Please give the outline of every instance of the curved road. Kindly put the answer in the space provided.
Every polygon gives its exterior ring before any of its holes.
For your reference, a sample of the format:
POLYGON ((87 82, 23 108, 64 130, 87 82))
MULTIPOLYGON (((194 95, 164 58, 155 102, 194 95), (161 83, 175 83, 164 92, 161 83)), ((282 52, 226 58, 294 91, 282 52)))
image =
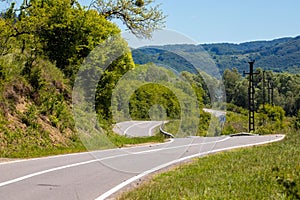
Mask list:
POLYGON ((159 126, 164 122, 162 121, 125 121, 127 122, 122 122, 118 123, 115 125, 113 130, 118 134, 123 135, 130 137, 139 137, 152 136, 154 128, 155 128, 159 126))
POLYGON ((260 136, 212 137, 208 138, 200 137, 173 139, 167 143, 129 148, 123 148, 83 153, 57 156, 26 160, 17 161, 0 164, 0 199, 9 200, 42 200, 54 199, 67 200, 79 199, 82 200, 106 199, 124 187, 131 184, 135 181, 139 181, 148 174, 176 163, 195 157, 203 156, 208 154, 231 149, 268 143, 278 141, 285 137, 282 135, 272 135, 268 136, 260 136))

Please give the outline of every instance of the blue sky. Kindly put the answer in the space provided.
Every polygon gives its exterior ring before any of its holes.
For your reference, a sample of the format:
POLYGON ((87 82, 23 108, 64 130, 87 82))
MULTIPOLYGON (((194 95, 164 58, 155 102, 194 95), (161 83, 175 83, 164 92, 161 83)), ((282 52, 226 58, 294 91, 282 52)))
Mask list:
MULTIPOLYGON (((199 43, 206 43, 229 42, 238 43, 257 40, 269 40, 284 37, 295 36, 300 35, 300 0, 156 0, 157 3, 162 3, 161 8, 167 16, 166 25, 166 29, 174 30, 186 35, 199 43)), ((89 0, 80 0, 83 2, 89 2, 89 0)))
POLYGON ((184 0, 164 0, 162 7, 165 12, 169 17, 167 19, 167 28, 181 32, 191 37, 200 43, 231 42, 238 43, 246 41, 259 40, 268 40, 281 37, 300 35, 300 11, 300 0, 184 0))
MULTIPOLYGON (((162 3, 161 8, 167 16, 166 23, 166 29, 173 30, 179 32, 191 38, 199 43, 206 43, 229 42, 238 43, 257 40, 269 40, 282 37, 295 36, 300 35, 300 0, 156 0, 156 3, 162 3)), ((78 0, 87 6, 92 0, 78 0)))
POLYGON ((268 39, 266 40, 282 37, 300 35, 300 11, 300 0, 187 0, 183 1, 177 0, 165 0, 164 2, 163 8, 169 17, 167 23, 167 27, 184 33, 201 43, 224 42, 233 42, 238 43, 246 41, 268 39))

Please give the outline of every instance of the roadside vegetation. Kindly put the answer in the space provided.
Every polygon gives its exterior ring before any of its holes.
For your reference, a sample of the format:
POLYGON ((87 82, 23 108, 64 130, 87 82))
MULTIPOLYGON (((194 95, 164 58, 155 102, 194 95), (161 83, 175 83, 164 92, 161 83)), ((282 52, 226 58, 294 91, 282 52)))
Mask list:
MULTIPOLYGON (((17 8, 15 3, 0 12, 0 157, 33 157, 83 151, 87 150, 78 134, 72 111, 72 90, 77 73, 84 60, 96 46, 114 36, 120 36, 120 29, 109 20, 120 19, 135 36, 142 38, 149 38, 152 32, 163 27, 165 17, 160 9, 160 5, 155 5, 154 1, 109 1, 101 0, 93 1, 92 9, 88 9, 75 0, 58 0, 54 1, 34 0, 24 0, 23 4, 17 8)), ((105 130, 105 135, 115 146, 120 147, 130 144, 149 142, 160 142, 164 140, 160 134, 149 138, 127 138, 115 134, 111 131, 116 118, 123 120, 130 118, 141 120, 166 120, 171 121, 163 127, 169 132, 178 136, 197 135, 201 136, 229 134, 247 131, 247 99, 247 77, 242 77, 237 70, 225 70, 223 76, 227 98, 227 119, 223 130, 218 128, 207 133, 210 122, 219 127, 218 120, 201 110, 206 106, 210 106, 215 94, 209 94, 209 88, 221 84, 216 79, 206 74, 194 74, 194 70, 182 71, 178 74, 164 67, 159 67, 152 63, 137 65, 133 62, 131 53, 125 53, 108 66, 98 83, 95 96, 95 108, 100 126, 105 130), (128 103, 129 108, 123 106, 124 101, 128 103), (123 80, 123 84, 118 88, 118 83, 123 80)), ((300 108, 299 75, 295 74, 266 72, 268 79, 274 88, 274 101, 275 107, 268 105, 261 107, 263 89, 261 83, 262 73, 256 77, 257 89, 257 133, 268 134, 287 129, 292 120, 296 121, 300 116, 296 114, 300 108)), ((110 58, 100 55, 101 59, 95 61, 100 63, 110 58)), ((171 60, 180 62, 179 58, 171 60)), ((296 122, 295 127, 300 127, 296 122)), ((120 44, 126 43, 120 40, 120 44)))
MULTIPOLYGON (((158 6, 152 1, 119 1, 114 3, 102 0, 94 1, 90 9, 81 6, 77 0, 57 0, 53 1, 35 0, 25 0, 18 8, 14 2, 8 7, 0 11, 0 153, 0 157, 33 157, 82 151, 86 150, 76 129, 72 111, 72 89, 76 75, 83 61, 95 47, 111 37, 120 35, 120 29, 113 23, 108 20, 120 19, 135 36, 149 38, 153 31, 162 27, 165 17, 158 6)), ((135 67, 130 54, 124 54, 110 66, 105 75, 100 81, 96 96, 96 108, 100 124, 105 124, 106 136, 112 140, 115 146, 145 142, 162 142, 162 137, 140 138, 124 138, 111 132, 113 121, 111 117, 110 95, 119 78, 127 71, 135 67)))
POLYGON ((225 152, 196 159, 191 164, 183 164, 168 172, 157 175, 151 180, 143 184, 134 190, 124 194, 118 199, 214 199, 237 199, 288 199, 292 200, 300 198, 300 166, 299 162, 300 158, 300 131, 289 129, 287 133, 286 138, 282 141, 262 146, 259 146, 225 152))
MULTIPOLYGON (((195 135, 204 136, 225 135, 247 131, 247 77, 243 77, 236 69, 225 69, 223 77, 227 98, 227 119, 222 130, 217 118, 204 112, 202 108, 212 106, 213 98, 217 98, 217 94, 209 94, 209 88, 221 85, 219 81, 206 74, 196 74, 192 66, 177 74, 166 68, 151 63, 136 65, 129 51, 112 62, 104 72, 95 89, 95 105, 85 105, 97 113, 97 119, 104 135, 95 134, 97 140, 93 141, 90 150, 84 143, 85 138, 80 137, 73 114, 72 91, 78 72, 85 58, 100 44, 114 37, 119 38, 121 30, 110 20, 119 18, 134 35, 140 38, 150 38, 152 32, 163 27, 165 17, 160 9, 152 0, 93 1, 92 9, 83 8, 77 0, 24 0, 22 5, 17 8, 15 3, 0 12, 0 157, 13 158, 27 158, 108 148, 100 143, 104 137, 114 147, 121 147, 142 143, 163 142, 165 138, 159 133, 152 137, 136 138, 129 138, 112 133, 112 128, 117 118, 121 121, 130 118, 138 120, 166 120, 171 121, 163 128, 168 132, 180 136, 195 135), (210 123, 216 128, 207 133, 210 123), (202 76, 205 76, 206 84, 202 76)), ((122 199, 300 199, 300 168, 299 163, 300 157, 300 74, 266 72, 267 85, 273 88, 272 97, 267 89, 262 86, 262 70, 258 69, 261 73, 255 77, 257 99, 256 104, 256 133, 263 134, 287 133, 286 139, 282 142, 268 145, 227 152, 198 159, 191 164, 181 166, 172 171, 159 175, 136 191, 124 195, 122 199), (261 106, 263 101, 263 94, 268 94, 266 106, 261 106)), ((182 69, 182 59, 165 52, 174 59, 170 59, 178 69, 182 69)), ((98 64, 109 61, 109 56, 101 54, 94 62, 98 64)), ((98 126, 90 127, 86 117, 81 124, 83 128, 100 130, 98 126)), ((126 42, 120 39, 119 43, 129 50, 126 42)), ((95 72, 88 75, 94 77, 95 72)))

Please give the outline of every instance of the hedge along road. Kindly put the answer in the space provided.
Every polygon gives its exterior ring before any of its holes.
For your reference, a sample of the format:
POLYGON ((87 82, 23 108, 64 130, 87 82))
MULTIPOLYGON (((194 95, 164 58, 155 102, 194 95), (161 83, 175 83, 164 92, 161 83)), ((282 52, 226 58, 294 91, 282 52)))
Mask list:
POLYGON ((71 154, 10 162, 0 164, 0 199, 28 199, 32 200, 49 199, 104 199, 108 198, 116 192, 135 181, 142 180, 144 176, 161 169, 188 159, 231 149, 269 143, 284 139, 284 135, 269 135, 267 136, 243 136, 229 137, 230 136, 211 137, 176 138, 167 143, 127 148, 122 148, 75 154, 71 154))

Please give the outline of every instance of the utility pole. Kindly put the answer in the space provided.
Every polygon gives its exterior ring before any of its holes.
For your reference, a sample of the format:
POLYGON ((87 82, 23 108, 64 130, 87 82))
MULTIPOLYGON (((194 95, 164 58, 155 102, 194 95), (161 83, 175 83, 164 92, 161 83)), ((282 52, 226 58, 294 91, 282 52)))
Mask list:
POLYGON ((265 107, 265 71, 263 71, 262 87, 262 91, 263 105, 263 110, 265 107))
POLYGON ((255 102, 254 100, 255 96, 254 79, 254 74, 258 74, 259 73, 254 73, 254 69, 253 71, 255 61, 251 61, 253 62, 247 62, 249 63, 249 67, 250 69, 248 73, 245 72, 243 73, 249 75, 249 81, 248 94, 248 98, 249 116, 249 132, 254 132, 255 130, 255 102))
POLYGON ((272 84, 271 89, 271 105, 274 106, 274 88, 272 84))
POLYGON ((273 106, 274 104, 274 91, 271 80, 269 78, 268 81, 268 103, 273 106))
POLYGON ((270 81, 268 78, 268 104, 271 104, 271 88, 270 81))

